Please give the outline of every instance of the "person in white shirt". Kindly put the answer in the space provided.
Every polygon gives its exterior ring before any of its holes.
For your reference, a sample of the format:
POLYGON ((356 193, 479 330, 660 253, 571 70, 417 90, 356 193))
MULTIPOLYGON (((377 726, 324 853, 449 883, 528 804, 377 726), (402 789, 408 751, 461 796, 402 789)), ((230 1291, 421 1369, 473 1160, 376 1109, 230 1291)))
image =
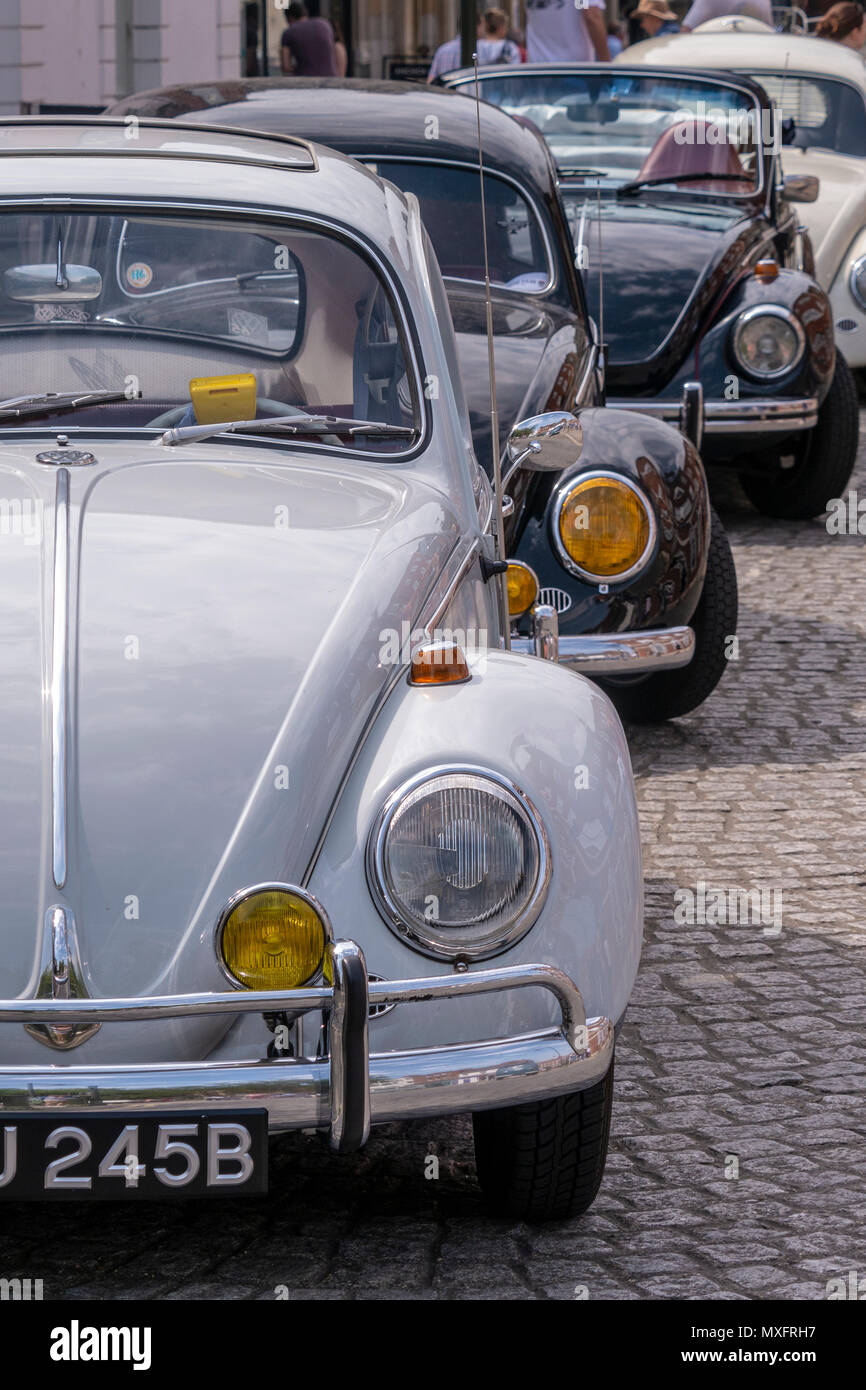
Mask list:
POLYGON ((711 20, 734 14, 739 14, 763 21, 772 27, 773 23, 771 0, 693 0, 691 7, 685 16, 680 27, 682 32, 690 31, 711 20))
POLYGON ((526 26, 528 62, 591 61, 609 61, 610 56, 607 39, 607 25, 604 0, 526 0, 526 26))
MULTIPOLYGON (((478 15, 476 34, 476 49, 479 67, 486 65, 520 63, 521 56, 518 46, 507 38, 508 18, 504 11, 492 8, 478 15)), ((435 52, 426 80, 428 84, 435 82, 440 76, 461 66, 461 40, 459 36, 441 45, 435 52)))

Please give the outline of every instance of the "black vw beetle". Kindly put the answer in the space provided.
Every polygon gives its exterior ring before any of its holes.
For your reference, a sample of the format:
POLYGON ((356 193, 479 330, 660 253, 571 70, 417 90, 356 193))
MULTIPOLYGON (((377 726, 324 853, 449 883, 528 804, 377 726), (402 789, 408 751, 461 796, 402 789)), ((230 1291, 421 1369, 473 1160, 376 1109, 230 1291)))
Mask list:
MULTIPOLYGON (((703 423, 703 461, 736 467, 749 498, 765 515, 804 519, 823 513, 829 499, 843 495, 855 461, 858 433, 858 402, 850 369, 835 349, 830 302, 814 278, 811 245, 791 203, 816 199, 819 180, 803 176, 782 178, 777 151, 795 132, 777 117, 763 89, 746 77, 634 66, 546 64, 480 70, 480 90, 485 100, 534 123, 545 136, 557 164, 578 261, 585 268, 590 310, 601 321, 608 351, 607 388, 611 402, 675 421, 685 401, 703 423)), ((474 95, 475 75, 464 69, 446 79, 453 88, 474 95)))
MULTIPOLYGON (((502 461, 514 645, 550 654, 555 641, 561 662, 602 682, 628 718, 655 721, 685 713, 705 700, 726 669, 726 640, 736 632, 737 598, 735 573, 727 537, 711 506, 697 447, 667 422, 604 406, 602 368, 595 325, 589 319, 549 151, 532 126, 482 104, 482 136, 499 423, 505 446, 502 461)), ((213 121, 216 106, 221 126, 307 136, 357 158, 418 199, 444 278, 459 350, 454 376, 464 383, 475 451, 490 474, 493 463, 476 107, 455 93, 401 83, 316 79, 253 79, 165 89, 128 98, 109 109, 111 116, 154 115, 213 121)))

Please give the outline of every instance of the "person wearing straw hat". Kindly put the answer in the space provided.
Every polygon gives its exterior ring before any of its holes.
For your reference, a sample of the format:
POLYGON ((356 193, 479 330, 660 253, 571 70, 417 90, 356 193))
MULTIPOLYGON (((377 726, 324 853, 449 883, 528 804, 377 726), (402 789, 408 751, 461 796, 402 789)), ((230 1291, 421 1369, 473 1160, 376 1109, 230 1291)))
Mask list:
POLYGON ((675 13, 664 0, 640 0, 631 17, 637 19, 647 38, 653 38, 659 35, 675 33, 679 33, 679 24, 675 13))

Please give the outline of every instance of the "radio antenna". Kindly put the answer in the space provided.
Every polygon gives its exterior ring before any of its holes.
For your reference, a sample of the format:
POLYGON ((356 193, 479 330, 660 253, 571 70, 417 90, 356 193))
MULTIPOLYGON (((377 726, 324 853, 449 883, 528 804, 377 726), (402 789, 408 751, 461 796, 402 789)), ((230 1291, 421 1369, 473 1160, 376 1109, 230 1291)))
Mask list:
MULTIPOLYGON (((493 311, 489 265, 484 168, 481 129, 481 111, 478 55, 476 51, 473 55, 478 152, 480 183, 487 340, 490 394, 491 437, 493 461, 495 518, 498 559, 505 562, 505 550, 499 420, 497 400, 493 324, 493 311)), ((500 585, 500 601, 505 649, 510 649, 510 617, 508 609, 507 583, 503 574, 500 585)))

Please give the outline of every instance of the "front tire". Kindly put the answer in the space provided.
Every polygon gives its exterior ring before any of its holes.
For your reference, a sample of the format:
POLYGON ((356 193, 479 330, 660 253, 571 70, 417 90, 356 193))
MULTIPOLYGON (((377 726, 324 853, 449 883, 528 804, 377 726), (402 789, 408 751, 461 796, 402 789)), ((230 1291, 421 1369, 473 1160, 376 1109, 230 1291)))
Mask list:
POLYGON ((613 1094, 614 1061, 602 1081, 587 1089, 538 1102, 473 1114, 477 1175, 487 1205, 493 1213, 527 1221, 560 1220, 581 1215, 593 1202, 602 1180, 608 1148, 613 1094))
POLYGON ((762 474, 742 473, 740 481, 749 500, 764 515, 780 519, 809 519, 822 515, 831 499, 842 497, 850 479, 856 459, 859 429, 859 408, 856 383, 845 359, 837 352, 835 372, 828 393, 819 409, 817 424, 793 450, 795 461, 791 468, 781 470, 778 463, 779 453, 763 461, 771 470, 762 474))
POLYGON ((605 684, 605 689, 616 705, 621 717, 635 723, 657 723, 688 713, 703 703, 719 682, 727 666, 727 647, 729 639, 736 634, 738 615, 738 592, 735 566, 727 534, 715 510, 711 506, 711 530, 704 587, 691 624, 695 634, 695 650, 691 661, 686 667, 652 675, 628 685, 605 684))

